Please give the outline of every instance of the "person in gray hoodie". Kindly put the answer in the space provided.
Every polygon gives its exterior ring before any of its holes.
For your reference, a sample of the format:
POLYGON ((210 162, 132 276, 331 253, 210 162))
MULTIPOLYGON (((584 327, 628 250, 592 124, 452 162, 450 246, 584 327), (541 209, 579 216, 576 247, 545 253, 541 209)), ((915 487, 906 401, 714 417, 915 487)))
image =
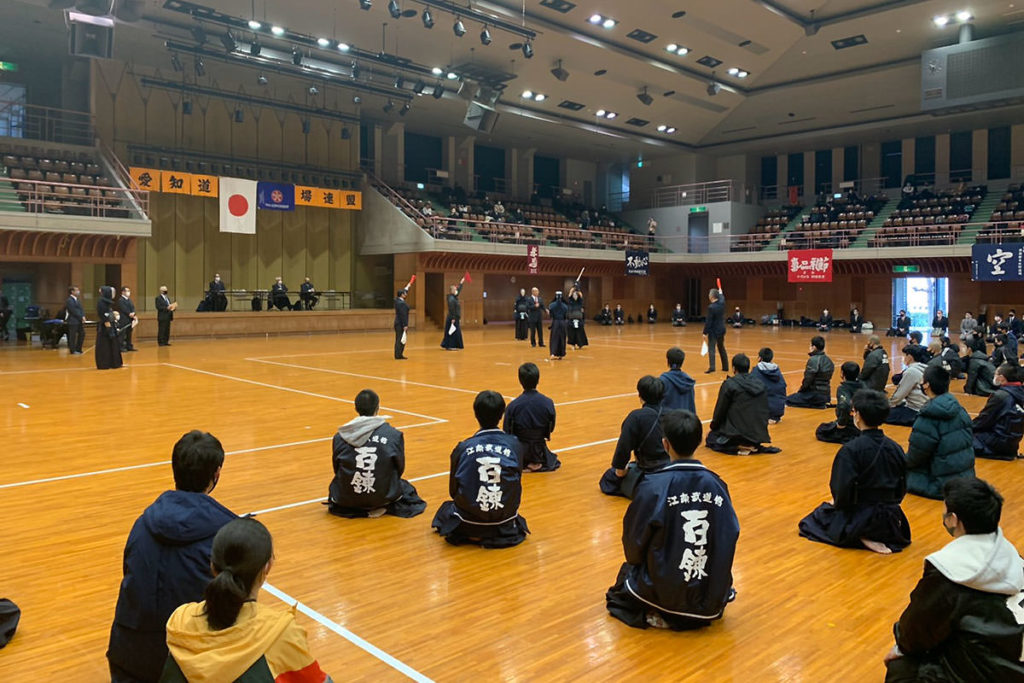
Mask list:
POLYGON ((1021 644, 1024 637, 1024 620, 1021 616, 1024 597, 1024 560, 999 527, 1003 498, 990 484, 973 476, 948 480, 943 488, 944 506, 942 525, 954 540, 925 559, 924 572, 910 596, 909 604, 894 627, 895 645, 886 655, 886 683, 908 683, 920 681, 971 683, 984 681, 1006 683, 1024 681, 1024 664, 1021 660, 1021 644))
POLYGON ((771 442, 767 427, 769 414, 767 393, 761 381, 749 373, 750 361, 746 354, 736 354, 732 359, 734 374, 725 380, 721 386, 706 441, 706 446, 710 449, 729 454, 776 453, 781 449, 763 445, 771 442))
POLYGON ((905 367, 896 390, 890 398, 891 412, 885 424, 912 426, 920 410, 929 401, 920 386, 926 366, 924 362, 927 352, 926 348, 913 344, 903 346, 903 362, 905 367))
POLYGON ((978 327, 978 322, 973 316, 971 312, 965 312, 965 316, 960 325, 960 340, 966 342, 972 340, 978 327))
POLYGON ((787 385, 784 377, 779 369, 778 365, 773 362, 774 356, 773 350, 767 346, 759 350, 758 357, 759 361, 752 374, 761 381, 765 388, 767 394, 769 407, 769 424, 776 424, 781 420, 785 412, 787 389, 787 385))
POLYGON ((380 400, 378 395, 370 389, 364 389, 356 397, 354 403, 358 416, 339 428, 333 439, 332 460, 334 477, 329 486, 328 509, 332 514, 344 517, 379 517, 386 514, 402 517, 414 517, 426 510, 426 502, 421 499, 412 484, 402 478, 405 466, 404 439, 403 434, 386 422, 386 416, 378 415, 380 400))

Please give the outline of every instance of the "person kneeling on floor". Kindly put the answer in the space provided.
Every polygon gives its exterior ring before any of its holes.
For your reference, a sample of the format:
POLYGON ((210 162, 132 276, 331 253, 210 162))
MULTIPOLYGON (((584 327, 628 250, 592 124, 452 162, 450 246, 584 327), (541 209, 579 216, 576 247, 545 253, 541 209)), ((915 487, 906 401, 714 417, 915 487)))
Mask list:
POLYGON ((703 627, 722 617, 726 605, 734 599, 732 568, 740 526, 726 484, 720 477, 692 457, 701 440, 701 422, 692 412, 672 409, 662 415, 663 444, 672 461, 649 472, 640 483, 624 517, 622 539, 625 559, 615 583, 606 593, 606 606, 611 615, 632 627, 685 630, 703 627))
POLYGON ((843 379, 836 392, 836 420, 818 425, 816 432, 816 438, 820 441, 832 443, 847 443, 860 435, 860 430, 855 426, 851 413, 853 395, 864 387, 858 378, 861 370, 855 361, 847 361, 840 367, 843 379))
POLYGON ((728 454, 777 453, 781 449, 763 445, 771 442, 767 427, 770 413, 767 393, 762 382, 750 373, 750 360, 745 354, 736 354, 730 362, 735 373, 725 380, 720 388, 705 446, 713 450, 728 454))
POLYGON ((788 396, 786 402, 788 406, 821 409, 826 408, 831 400, 831 382, 835 367, 833 361, 824 353, 825 341, 822 336, 816 336, 811 339, 803 380, 798 391, 788 396))

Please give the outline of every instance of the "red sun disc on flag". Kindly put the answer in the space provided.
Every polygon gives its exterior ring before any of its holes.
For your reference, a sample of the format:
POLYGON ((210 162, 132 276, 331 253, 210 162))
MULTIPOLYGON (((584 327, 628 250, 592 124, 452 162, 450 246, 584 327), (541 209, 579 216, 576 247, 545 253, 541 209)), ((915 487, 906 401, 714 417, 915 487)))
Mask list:
POLYGON ((243 216, 248 212, 249 206, 248 200, 242 195, 238 194, 234 194, 229 197, 228 202, 228 206, 230 213, 234 216, 239 217, 243 216))
POLYGON ((271 198, 273 202, 278 204, 282 203, 284 198, 283 193, 279 190, 274 190, 271 194, 271 198))

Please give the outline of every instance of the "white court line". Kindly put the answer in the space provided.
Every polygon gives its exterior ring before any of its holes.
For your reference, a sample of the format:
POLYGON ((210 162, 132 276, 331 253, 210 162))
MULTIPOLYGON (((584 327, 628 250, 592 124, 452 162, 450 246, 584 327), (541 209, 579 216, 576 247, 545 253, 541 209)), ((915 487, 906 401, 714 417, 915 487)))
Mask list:
MULTIPOLYGON (((476 395, 480 391, 454 387, 438 385, 407 380, 368 375, 319 367, 280 362, 255 358, 248 358, 250 361, 283 367, 314 371, 386 382, 390 382, 405 385, 409 385, 476 395)), ((503 396, 508 400, 515 397, 503 396)))
MULTIPOLYGON (((275 355, 244 358, 244 360, 278 359, 285 358, 299 358, 316 356, 337 355, 342 355, 362 353, 380 353, 382 354, 394 351, 392 347, 377 349, 367 349, 323 352, 313 352, 307 353, 275 355)), ((472 344, 470 348, 475 348, 483 346, 492 346, 515 345, 519 343, 518 340, 507 340, 509 341, 491 342, 484 342, 477 344, 472 344)), ((407 347, 414 352, 418 350, 427 350, 434 347, 407 347)))
MULTIPOLYGON (((330 619, 268 583, 264 583, 263 589, 275 597, 289 605, 294 605, 298 611, 311 618, 329 630, 339 635, 358 647, 409 678, 420 683, 433 683, 432 679, 427 677, 330 619)), ((339 677, 341 672, 335 672, 339 677)))
MULTIPOLYGON (((271 384, 249 379, 227 375, 170 363, 166 363, 167 366, 179 369, 254 385, 298 394, 316 398, 320 398, 350 404, 354 404, 352 400, 271 384)), ((449 421, 447 419, 381 406, 380 410, 432 420, 437 423, 444 423, 449 421)))
MULTIPOLYGON (((299 507, 315 503, 326 501, 326 497, 322 496, 317 498, 302 501, 273 507, 260 510, 253 511, 247 514, 254 516, 267 513, 288 509, 299 507)), ((438 477, 448 475, 448 471, 431 474, 409 479, 408 482, 415 482, 438 477)))
MULTIPOLYGON (((69 368, 60 368, 40 369, 28 370, 6 371, 0 371, 0 377, 7 375, 36 374, 37 373, 62 373, 78 371, 91 371, 96 369, 93 367, 71 367, 69 368)), ((138 363, 126 364, 122 367, 151 367, 161 365, 164 363, 154 362, 156 363, 138 363)))

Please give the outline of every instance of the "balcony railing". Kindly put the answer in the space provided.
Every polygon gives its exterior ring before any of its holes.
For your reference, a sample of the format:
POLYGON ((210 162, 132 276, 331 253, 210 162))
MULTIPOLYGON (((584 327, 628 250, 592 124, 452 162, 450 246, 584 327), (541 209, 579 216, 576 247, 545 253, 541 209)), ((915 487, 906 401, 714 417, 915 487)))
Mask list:
POLYGON ((38 213, 115 218, 144 218, 148 213, 149 193, 145 191, 105 186, 84 185, 27 180, 11 180, 10 184, 14 191, 14 195, 0 194, 0 211, 38 213))
POLYGON ((57 143, 78 145, 91 147, 95 144, 94 121, 91 113, 28 104, 17 101, 0 101, 0 130, 8 137, 57 143))

